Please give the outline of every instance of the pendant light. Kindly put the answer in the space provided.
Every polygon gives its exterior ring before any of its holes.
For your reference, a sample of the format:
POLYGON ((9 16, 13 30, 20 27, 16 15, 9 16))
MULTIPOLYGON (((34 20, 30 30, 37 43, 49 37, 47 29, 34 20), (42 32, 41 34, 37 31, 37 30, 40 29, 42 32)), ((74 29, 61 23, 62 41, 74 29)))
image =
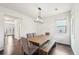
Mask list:
POLYGON ((39 23, 44 23, 44 22, 41 16, 41 10, 42 10, 39 6, 38 8, 38 15, 36 19, 35 18, 34 22, 39 23))

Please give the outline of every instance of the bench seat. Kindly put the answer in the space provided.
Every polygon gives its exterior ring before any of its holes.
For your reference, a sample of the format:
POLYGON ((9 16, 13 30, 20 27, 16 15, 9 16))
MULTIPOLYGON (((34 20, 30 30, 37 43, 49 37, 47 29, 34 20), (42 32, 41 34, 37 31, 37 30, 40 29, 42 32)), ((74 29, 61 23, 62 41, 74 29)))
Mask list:
POLYGON ((51 52, 52 46, 53 48, 56 44, 55 45, 55 41, 51 40, 49 40, 47 43, 40 47, 40 54, 44 55, 49 54, 50 50, 51 52))

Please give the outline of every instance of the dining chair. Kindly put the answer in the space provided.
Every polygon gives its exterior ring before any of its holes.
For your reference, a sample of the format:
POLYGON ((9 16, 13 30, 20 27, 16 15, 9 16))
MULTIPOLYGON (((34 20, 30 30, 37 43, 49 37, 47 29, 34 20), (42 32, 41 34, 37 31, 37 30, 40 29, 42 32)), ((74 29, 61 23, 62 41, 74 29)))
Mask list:
POLYGON ((36 33, 29 33, 25 36, 27 36, 27 38, 32 38, 36 36, 36 33))
POLYGON ((27 36, 27 38, 32 38, 33 36, 33 34, 31 33, 26 34, 27 36))
POLYGON ((20 41, 24 52, 24 53, 28 55, 32 55, 38 50, 38 46, 34 45, 27 40, 29 39, 23 38, 22 37, 20 41))

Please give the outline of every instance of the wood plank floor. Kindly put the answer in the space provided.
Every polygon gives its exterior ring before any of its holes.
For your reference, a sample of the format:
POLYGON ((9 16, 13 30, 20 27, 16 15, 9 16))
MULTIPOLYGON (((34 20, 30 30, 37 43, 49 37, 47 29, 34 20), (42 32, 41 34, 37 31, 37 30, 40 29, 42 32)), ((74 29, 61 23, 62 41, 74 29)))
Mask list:
POLYGON ((56 42, 56 47, 51 50, 50 55, 74 55, 74 54, 70 46, 65 45, 57 43, 56 42))
POLYGON ((0 55, 3 55, 3 51, 4 50, 0 51, 0 55))
MULTIPOLYGON (((74 54, 70 46, 65 45, 57 43, 56 42, 56 47, 52 48, 51 52, 50 50, 50 55, 74 55, 74 54)), ((4 54, 3 53, 3 51, 0 51, 0 55, 4 54)))

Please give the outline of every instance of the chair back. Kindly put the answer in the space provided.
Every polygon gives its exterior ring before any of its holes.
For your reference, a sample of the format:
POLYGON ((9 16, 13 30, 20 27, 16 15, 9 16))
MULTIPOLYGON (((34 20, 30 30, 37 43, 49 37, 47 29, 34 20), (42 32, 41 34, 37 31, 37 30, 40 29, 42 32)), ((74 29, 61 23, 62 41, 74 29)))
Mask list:
POLYGON ((28 55, 29 53, 29 51, 30 49, 28 40, 25 38, 21 38, 20 40, 22 47, 25 53, 26 52, 28 55))
POLYGON ((36 36, 36 33, 28 33, 27 36, 27 38, 32 38, 36 36))

